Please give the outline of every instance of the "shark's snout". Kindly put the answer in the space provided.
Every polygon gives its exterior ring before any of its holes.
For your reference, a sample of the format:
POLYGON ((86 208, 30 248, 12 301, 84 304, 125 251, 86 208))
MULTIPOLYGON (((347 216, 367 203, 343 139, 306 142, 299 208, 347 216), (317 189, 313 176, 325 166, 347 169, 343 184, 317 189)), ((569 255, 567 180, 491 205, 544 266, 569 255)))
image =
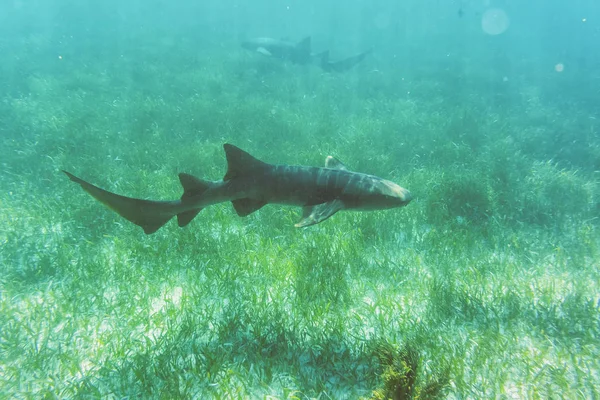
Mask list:
POLYGON ((400 187, 399 196, 402 200, 404 203, 408 204, 413 198, 412 194, 407 189, 400 187))
POLYGON ((406 189, 391 181, 384 180, 385 188, 383 191, 389 198, 393 198, 393 204, 396 206, 403 206, 409 203, 413 198, 413 197, 409 190, 406 189))

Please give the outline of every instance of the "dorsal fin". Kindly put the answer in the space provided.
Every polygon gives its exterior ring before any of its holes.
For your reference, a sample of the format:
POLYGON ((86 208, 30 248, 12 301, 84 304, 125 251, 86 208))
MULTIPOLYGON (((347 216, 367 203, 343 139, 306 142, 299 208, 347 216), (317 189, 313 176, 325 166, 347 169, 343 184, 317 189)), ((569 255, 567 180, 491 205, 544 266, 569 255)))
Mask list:
POLYGON ((335 158, 331 156, 327 156, 326 160, 325 161, 325 167, 328 168, 342 170, 347 171, 348 169, 342 162, 335 158))
MULTIPOLYGON (((184 173, 179 173, 180 184, 183 186, 184 192, 180 199, 184 205, 188 199, 198 196, 201 196, 205 191, 214 186, 213 182, 197 178, 191 175, 184 173)), ((177 214, 178 226, 183 227, 190 223, 203 208, 197 208, 177 214)))
POLYGON ((184 195, 183 193, 182 199, 186 198, 200 195, 209 188, 214 185, 214 183, 206 180, 200 179, 188 174, 184 173, 180 173, 179 176, 180 182, 184 190, 184 195))
POLYGON ((225 181, 235 178, 250 175, 264 169, 269 165, 257 159, 248 153, 231 144, 224 144, 224 148, 228 165, 228 169, 223 179, 225 181))
POLYGON ((311 38, 312 37, 308 36, 299 41, 296 45, 296 49, 303 53, 310 54, 311 50, 311 38))

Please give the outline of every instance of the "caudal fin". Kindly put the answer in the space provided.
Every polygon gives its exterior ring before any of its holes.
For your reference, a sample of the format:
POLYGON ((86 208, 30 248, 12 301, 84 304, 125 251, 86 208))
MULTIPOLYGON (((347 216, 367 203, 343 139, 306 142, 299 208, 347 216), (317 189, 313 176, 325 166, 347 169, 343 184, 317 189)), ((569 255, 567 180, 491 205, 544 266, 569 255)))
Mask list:
MULTIPOLYGON (((79 178, 68 172, 63 170, 70 180, 78 184, 87 192, 96 199, 126 219, 143 228, 145 234, 152 234, 169 221, 181 208, 180 202, 176 201, 155 201, 139 199, 127 197, 112 193, 91 184, 79 178)), ((190 217, 186 224, 192 219, 190 217)), ((199 210, 193 215, 195 216, 199 210)))
POLYGON ((324 71, 329 72, 344 72, 349 70, 359 63, 367 56, 372 53, 372 49, 369 50, 354 56, 341 60, 332 62, 329 59, 328 55, 321 58, 321 66, 324 71))

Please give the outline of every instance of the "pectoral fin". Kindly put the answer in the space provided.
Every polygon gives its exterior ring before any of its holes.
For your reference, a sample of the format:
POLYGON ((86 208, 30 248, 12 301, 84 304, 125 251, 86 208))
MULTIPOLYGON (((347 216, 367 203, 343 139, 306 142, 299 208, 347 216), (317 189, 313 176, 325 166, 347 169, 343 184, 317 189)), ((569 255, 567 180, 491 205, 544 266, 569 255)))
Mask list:
POLYGON ((265 201, 252 199, 248 198, 243 198, 241 199, 233 200, 232 203, 236 212, 240 217, 244 217, 256 211, 266 205, 265 201))
POLYGON ((332 201, 312 206, 307 206, 303 207, 303 213, 302 218, 294 227, 304 227, 320 223, 333 215, 340 210, 344 208, 344 203, 340 200, 337 199, 332 201))
POLYGON ((272 53, 265 48, 264 47, 260 47, 256 49, 257 52, 263 55, 271 57, 272 55, 272 53))

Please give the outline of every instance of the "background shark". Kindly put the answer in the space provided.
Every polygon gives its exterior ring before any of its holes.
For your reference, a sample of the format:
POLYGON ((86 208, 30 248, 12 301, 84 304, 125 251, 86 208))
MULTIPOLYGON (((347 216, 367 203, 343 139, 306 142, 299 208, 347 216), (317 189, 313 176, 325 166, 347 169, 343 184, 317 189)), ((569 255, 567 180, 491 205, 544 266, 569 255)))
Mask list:
POLYGON ((71 180, 79 184, 88 193, 126 219, 143 228, 146 234, 154 233, 173 217, 177 216, 179 227, 185 227, 205 206, 231 201, 238 215, 244 217, 270 203, 291 205, 303 207, 302 219, 294 226, 305 227, 319 223, 330 217, 340 210, 366 210, 387 209, 405 206, 411 201, 412 197, 409 191, 390 181, 371 175, 349 171, 341 162, 330 156, 326 159, 325 168, 268 164, 261 161, 233 145, 225 144, 224 148, 229 168, 222 181, 207 181, 183 173, 178 176, 185 192, 179 201, 154 201, 131 198, 112 193, 95 186, 67 172, 63 171, 71 180))
POLYGON ((302 65, 316 62, 322 69, 328 72, 341 72, 349 70, 364 59, 364 58, 373 51, 370 49, 357 55, 337 61, 329 61, 329 50, 319 53, 312 53, 311 48, 311 37, 309 36, 297 43, 265 37, 253 38, 242 42, 242 47, 266 56, 302 65))
POLYGON ((312 62, 313 56, 311 53, 311 38, 307 37, 296 43, 265 37, 258 38, 253 38, 242 42, 242 47, 259 53, 263 55, 291 62, 297 64, 307 64, 312 62))

